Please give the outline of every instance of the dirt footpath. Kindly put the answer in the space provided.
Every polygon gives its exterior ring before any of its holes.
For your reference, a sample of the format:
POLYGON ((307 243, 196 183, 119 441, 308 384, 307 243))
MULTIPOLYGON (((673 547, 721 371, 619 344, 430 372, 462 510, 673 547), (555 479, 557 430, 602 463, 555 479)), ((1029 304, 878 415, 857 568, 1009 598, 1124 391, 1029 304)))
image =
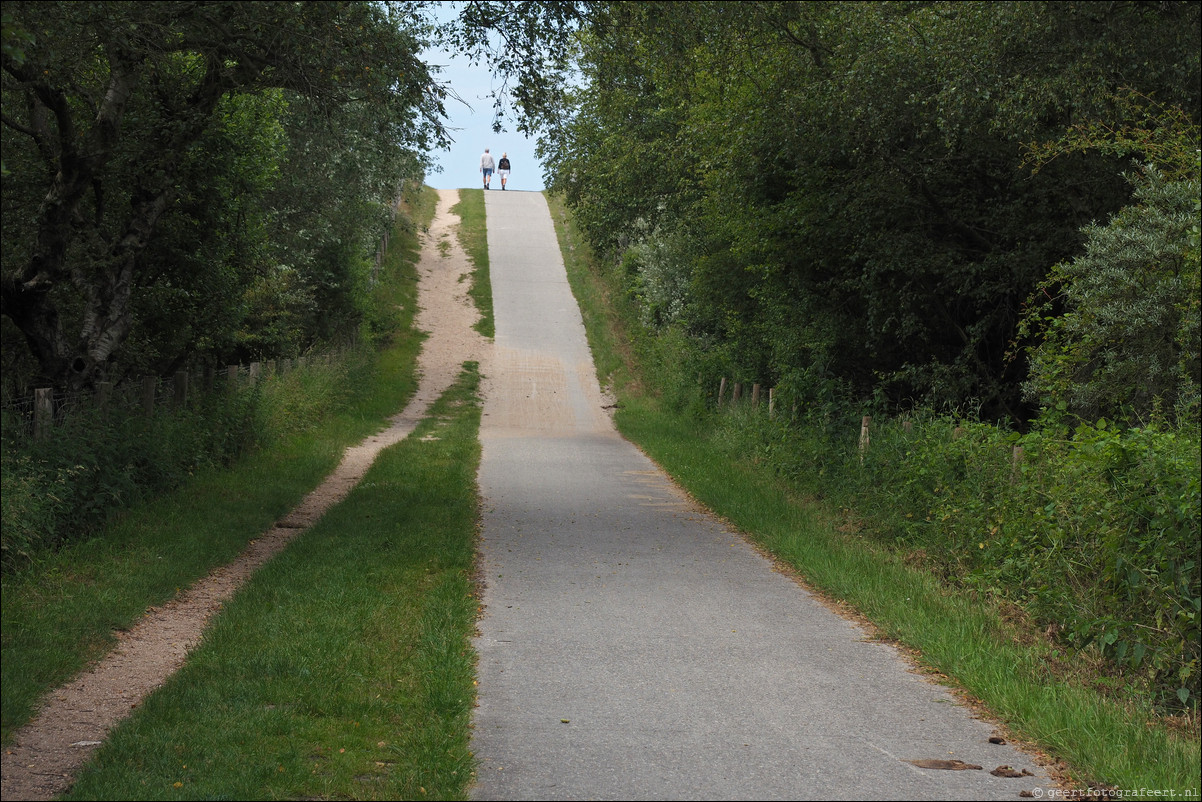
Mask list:
POLYGON ((114 726, 183 664, 187 654, 199 641, 210 618, 255 571, 348 494, 383 449, 409 436, 434 401, 454 382, 466 360, 484 361, 489 343, 472 329, 479 316, 467 295, 471 266, 454 233, 459 219, 449 211, 458 200, 458 190, 440 190, 436 216, 423 238, 419 272, 419 309, 416 326, 429 334, 419 358, 420 386, 413 400, 384 430, 347 451, 339 467, 291 513, 249 546, 237 560, 211 573, 162 607, 150 609, 139 623, 119 636, 117 648, 91 669, 48 695, 39 714, 15 735, 13 743, 4 750, 0 772, 0 795, 5 800, 49 800, 71 787, 75 774, 114 726))

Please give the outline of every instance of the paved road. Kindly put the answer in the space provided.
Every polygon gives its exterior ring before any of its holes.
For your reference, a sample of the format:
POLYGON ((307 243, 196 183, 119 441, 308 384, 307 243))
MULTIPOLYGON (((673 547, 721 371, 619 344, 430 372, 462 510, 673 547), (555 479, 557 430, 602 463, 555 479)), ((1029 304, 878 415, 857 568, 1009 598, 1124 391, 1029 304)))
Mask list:
POLYGON ((1015 799, 1021 791, 1054 787, 1043 771, 1019 751, 987 742, 994 730, 955 703, 951 694, 912 673, 889 646, 867 641, 861 629, 825 609, 740 539, 691 505, 643 454, 616 434, 604 410, 577 306, 567 284, 548 209, 540 193, 486 192, 489 252, 496 316, 495 354, 487 363, 482 441, 484 614, 478 639, 480 688, 472 746, 481 764, 474 799, 1015 799), (936 770, 916 767, 908 760, 957 760, 983 766, 982 770, 936 770), (988 773, 1001 764, 1036 774, 1011 780, 988 773))

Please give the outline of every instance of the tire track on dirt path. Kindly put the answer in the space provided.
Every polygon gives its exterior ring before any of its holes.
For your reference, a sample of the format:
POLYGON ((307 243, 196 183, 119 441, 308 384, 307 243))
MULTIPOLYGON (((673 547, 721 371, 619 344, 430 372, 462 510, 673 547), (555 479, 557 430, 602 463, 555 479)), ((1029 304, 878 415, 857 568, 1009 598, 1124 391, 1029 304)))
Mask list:
POLYGON ((455 381, 465 361, 484 359, 487 341, 472 329, 479 317, 467 294, 471 266, 453 231, 459 220, 449 210, 458 199, 458 190, 440 190, 436 214, 424 238, 418 269, 419 308, 415 326, 428 334, 418 360, 420 383, 414 397, 402 412, 390 419, 388 428, 347 450, 339 466, 289 514, 249 545, 239 558, 211 573, 162 606, 149 609, 141 622, 118 636, 118 646, 92 668, 47 695, 37 716, 17 733, 0 758, 0 795, 5 800, 49 800, 70 788, 76 773, 113 728, 182 665, 189 651, 198 644, 210 619, 252 574, 345 497, 363 477, 380 451, 406 438, 423 418, 431 405, 455 381))

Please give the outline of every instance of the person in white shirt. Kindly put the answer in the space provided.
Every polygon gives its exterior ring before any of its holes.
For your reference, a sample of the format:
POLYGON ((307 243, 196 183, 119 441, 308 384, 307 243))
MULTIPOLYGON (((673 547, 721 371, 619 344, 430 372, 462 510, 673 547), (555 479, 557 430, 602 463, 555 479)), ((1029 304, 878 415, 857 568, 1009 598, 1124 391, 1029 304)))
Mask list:
POLYGON ((495 168, 495 163, 493 158, 490 153, 487 147, 481 157, 480 170, 483 175, 483 185, 485 190, 488 190, 492 174, 495 168))

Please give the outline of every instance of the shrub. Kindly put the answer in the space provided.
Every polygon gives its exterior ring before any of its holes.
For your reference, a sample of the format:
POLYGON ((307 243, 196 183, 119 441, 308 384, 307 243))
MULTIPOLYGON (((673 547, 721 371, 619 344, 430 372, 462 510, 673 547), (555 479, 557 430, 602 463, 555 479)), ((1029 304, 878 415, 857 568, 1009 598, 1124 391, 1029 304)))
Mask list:
POLYGON ((39 554, 68 541, 84 539, 98 531, 110 514, 143 498, 176 488, 198 471, 226 465, 247 452, 314 425, 342 400, 348 372, 365 361, 353 353, 341 359, 276 376, 232 393, 218 391, 201 395, 183 409, 160 406, 152 416, 114 406, 106 412, 96 409, 77 410, 54 428, 50 436, 36 442, 31 438, 24 420, 12 413, 4 417, 2 460, 2 570, 9 571, 36 560, 39 554))
POLYGON ((1117 428, 1104 421, 1069 432, 1052 427, 1020 435, 1001 427, 921 413, 912 414, 907 428, 899 420, 873 426, 867 451, 858 449, 859 418, 849 414, 792 425, 783 414, 773 421, 745 410, 715 417, 715 435, 744 458, 772 467, 803 492, 855 513, 847 531, 917 555, 949 585, 1021 606, 1041 628, 1050 627, 1066 648, 1093 651, 1106 658, 1127 689, 1147 694, 1166 709, 1196 708, 1199 696, 1200 588, 1199 535, 1202 531, 1201 450, 1198 427, 1117 428), (1016 463, 1014 447, 1023 448, 1016 463))

